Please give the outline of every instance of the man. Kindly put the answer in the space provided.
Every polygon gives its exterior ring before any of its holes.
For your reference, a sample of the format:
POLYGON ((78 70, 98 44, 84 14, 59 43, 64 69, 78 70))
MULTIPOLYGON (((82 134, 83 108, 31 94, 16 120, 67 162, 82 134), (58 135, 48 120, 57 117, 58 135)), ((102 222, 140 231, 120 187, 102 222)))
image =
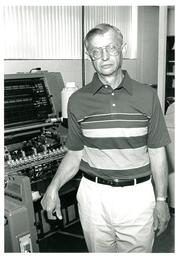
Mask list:
POLYGON ((69 126, 67 146, 69 151, 65 156, 57 171, 42 200, 42 206, 48 212, 49 218, 54 218, 53 213, 54 211, 61 220, 60 201, 58 194, 58 190, 78 172, 79 168, 84 172, 77 194, 78 205, 81 223, 89 252, 151 252, 155 233, 160 234, 166 229, 170 216, 166 201, 167 193, 167 165, 165 151, 165 147, 170 141, 156 91, 152 88, 139 83, 131 79, 126 71, 122 71, 122 61, 126 46, 123 42, 123 37, 119 29, 108 24, 100 24, 87 33, 85 40, 85 45, 96 72, 91 83, 80 89, 70 97, 68 105, 68 118, 69 126), (151 180, 152 175, 155 186, 155 195, 151 180))

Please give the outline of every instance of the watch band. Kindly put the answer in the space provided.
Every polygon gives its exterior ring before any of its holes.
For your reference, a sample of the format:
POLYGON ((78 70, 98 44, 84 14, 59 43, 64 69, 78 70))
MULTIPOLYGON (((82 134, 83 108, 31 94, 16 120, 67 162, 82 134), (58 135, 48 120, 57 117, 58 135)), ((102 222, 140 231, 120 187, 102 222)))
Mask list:
POLYGON ((157 196, 156 201, 165 202, 167 201, 167 197, 158 197, 157 196))

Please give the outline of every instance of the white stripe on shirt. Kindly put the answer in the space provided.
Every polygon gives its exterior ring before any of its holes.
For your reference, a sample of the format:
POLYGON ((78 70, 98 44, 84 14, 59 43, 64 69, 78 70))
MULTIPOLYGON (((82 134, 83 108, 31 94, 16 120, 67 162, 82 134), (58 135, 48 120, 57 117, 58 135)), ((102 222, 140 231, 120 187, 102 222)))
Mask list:
POLYGON ((113 128, 95 129, 82 129, 84 137, 85 136, 91 138, 96 138, 119 137, 130 137, 143 136, 147 134, 147 127, 141 127, 139 128, 113 128))
POLYGON ((147 146, 139 147, 141 148, 131 149, 107 149, 103 150, 99 149, 91 148, 85 146, 83 152, 83 154, 82 159, 86 162, 92 167, 102 169, 114 170, 131 169, 138 168, 146 165, 149 164, 149 159, 147 150, 147 146))

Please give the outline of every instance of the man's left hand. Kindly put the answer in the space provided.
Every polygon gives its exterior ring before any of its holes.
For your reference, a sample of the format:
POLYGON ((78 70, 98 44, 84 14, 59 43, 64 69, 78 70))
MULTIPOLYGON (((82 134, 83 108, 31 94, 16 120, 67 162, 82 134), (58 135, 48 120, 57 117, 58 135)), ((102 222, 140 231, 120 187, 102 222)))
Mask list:
POLYGON ((154 226, 154 231, 157 231, 157 233, 156 235, 158 236, 165 231, 168 225, 170 218, 169 208, 167 203, 165 202, 157 201, 156 204, 154 211, 153 218, 154 216, 153 228, 154 226))

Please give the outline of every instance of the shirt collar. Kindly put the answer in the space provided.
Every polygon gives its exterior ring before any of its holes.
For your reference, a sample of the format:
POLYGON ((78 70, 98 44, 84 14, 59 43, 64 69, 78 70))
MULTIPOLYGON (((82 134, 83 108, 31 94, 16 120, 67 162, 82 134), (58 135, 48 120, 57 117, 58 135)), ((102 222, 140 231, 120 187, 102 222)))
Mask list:
MULTIPOLYGON (((124 77, 121 83, 116 89, 116 90, 122 88, 124 88, 128 93, 132 95, 132 81, 127 71, 125 70, 123 70, 124 77)), ((92 80, 92 91, 93 95, 97 93, 103 86, 103 84, 98 77, 97 73, 95 73, 92 80)))

